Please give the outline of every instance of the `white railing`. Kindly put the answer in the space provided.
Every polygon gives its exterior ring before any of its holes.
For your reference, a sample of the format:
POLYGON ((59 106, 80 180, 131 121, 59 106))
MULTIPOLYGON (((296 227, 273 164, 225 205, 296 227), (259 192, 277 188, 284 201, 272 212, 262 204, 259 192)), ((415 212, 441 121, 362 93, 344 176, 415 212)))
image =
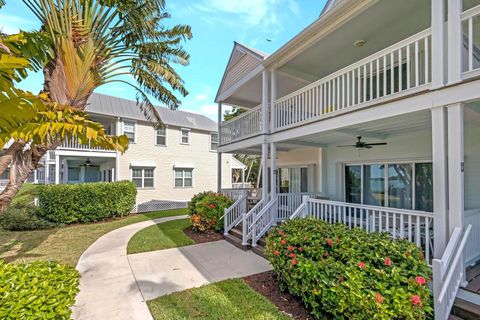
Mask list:
POLYGON ((245 183, 239 182, 241 183, 232 183, 232 188, 235 189, 248 189, 252 188, 252 184, 249 182, 243 182, 245 183))
POLYGON ((388 232, 394 239, 399 238, 403 238, 415 244, 423 250, 426 259, 429 261, 433 248, 433 228, 434 214, 425 212, 365 205, 309 198, 306 204, 305 212, 306 216, 310 216, 330 223, 341 223, 346 225, 350 228, 358 227, 368 232, 388 232))
POLYGON ((471 225, 468 225, 464 233, 461 227, 455 228, 445 251, 441 259, 434 259, 432 263, 433 275, 434 306, 435 314, 435 320, 448 320, 455 298, 460 287, 465 280, 465 267, 463 259, 464 249, 471 230, 471 225))
POLYGON ((276 220, 277 212, 278 196, 274 199, 269 202, 254 216, 254 219, 250 227, 250 230, 252 242, 252 247, 255 247, 258 241, 272 226, 276 220))
POLYGON ((243 216, 247 211, 247 192, 245 189, 242 196, 236 200, 234 204, 228 208, 224 209, 224 214, 221 219, 224 218, 224 235, 227 235, 230 230, 234 227, 241 221, 243 216))
POLYGON ((278 199, 278 215, 277 220, 284 220, 290 217, 295 210, 299 207, 302 202, 303 197, 306 196, 314 198, 318 198, 320 197, 327 198, 321 194, 317 193, 277 193, 278 199))
POLYGON ((96 146, 92 146, 91 142, 89 140, 87 144, 82 144, 75 138, 71 138, 66 140, 65 140, 61 146, 58 148, 66 149, 85 150, 95 150, 112 151, 107 149, 106 149, 96 146))
POLYGON ((223 189, 219 192, 226 196, 235 201, 241 198, 244 194, 246 190, 247 189, 223 189))
POLYGON ((250 137, 262 133, 262 106, 260 105, 248 111, 243 113, 236 117, 228 121, 224 122, 220 125, 220 135, 221 139, 220 144, 222 145, 250 137))
POLYGON ((431 82, 431 30, 427 29, 388 48, 374 54, 290 94, 275 101, 274 108, 275 115, 274 126, 276 130, 295 126, 301 123, 356 106, 408 91, 415 88, 419 88, 431 82))
POLYGON ((472 265, 476 263, 480 258, 480 248, 478 244, 480 244, 480 209, 471 210, 465 211, 464 216, 465 222, 465 226, 470 225, 473 227, 471 232, 470 239, 466 245, 464 255, 466 265, 472 265))
POLYGON ((267 202, 263 199, 262 199, 248 212, 243 215, 242 220, 242 245, 246 246, 251 238, 253 229, 252 226, 255 219, 255 218, 258 214, 264 207, 266 203, 267 202))
POLYGON ((480 5, 468 10, 462 13, 462 23, 465 31, 462 31, 462 34, 464 43, 464 47, 463 62, 463 68, 462 68, 464 72, 471 72, 480 69, 480 50, 478 40, 478 35, 475 33, 478 28, 479 21, 480 11, 480 5))

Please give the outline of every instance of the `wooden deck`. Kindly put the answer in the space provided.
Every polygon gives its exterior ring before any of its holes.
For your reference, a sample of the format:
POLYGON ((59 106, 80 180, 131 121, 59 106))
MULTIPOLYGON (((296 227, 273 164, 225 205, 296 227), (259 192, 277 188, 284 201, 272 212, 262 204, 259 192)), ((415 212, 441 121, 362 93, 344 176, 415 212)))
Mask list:
POLYGON ((466 278, 467 276, 468 285, 465 289, 472 292, 479 294, 480 294, 480 261, 477 261, 477 262, 474 266, 467 268, 467 273, 466 278))

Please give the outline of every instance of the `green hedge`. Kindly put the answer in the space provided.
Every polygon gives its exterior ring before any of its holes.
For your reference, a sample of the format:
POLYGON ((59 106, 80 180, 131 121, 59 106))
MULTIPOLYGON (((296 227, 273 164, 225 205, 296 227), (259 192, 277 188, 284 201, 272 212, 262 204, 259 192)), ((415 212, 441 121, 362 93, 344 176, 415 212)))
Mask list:
POLYGON ((136 187, 134 183, 129 181, 120 181, 122 182, 100 183, 91 183, 71 185, 66 184, 60 185, 52 185, 42 186, 38 188, 39 207, 37 214, 40 217, 52 222, 66 224, 78 222, 84 223, 98 221, 110 217, 126 215, 130 213, 134 206, 136 198, 136 187))
POLYGON ((0 319, 70 319, 71 312, 70 307, 74 305, 79 283, 79 274, 73 267, 62 265, 52 262, 39 261, 31 263, 19 264, 8 264, 0 259, 0 319))
POLYGON ((267 237, 266 253, 282 288, 301 299, 316 318, 339 319, 428 319, 433 315, 431 295, 428 285, 430 278, 430 270, 420 249, 406 240, 392 240, 388 234, 370 233, 355 228, 350 230, 344 225, 332 225, 315 219, 298 219, 288 221, 274 229, 267 237))
POLYGON ((219 193, 209 191, 200 193, 194 196, 189 203, 188 207, 190 219, 194 230, 202 231, 213 230, 220 231, 223 227, 223 221, 222 217, 225 209, 231 206, 234 202, 232 199, 219 193))

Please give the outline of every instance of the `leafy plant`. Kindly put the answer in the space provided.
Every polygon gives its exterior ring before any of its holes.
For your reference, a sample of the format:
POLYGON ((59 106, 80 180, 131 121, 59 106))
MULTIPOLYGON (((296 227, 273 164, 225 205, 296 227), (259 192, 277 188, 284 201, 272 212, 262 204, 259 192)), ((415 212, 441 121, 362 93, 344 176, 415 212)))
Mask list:
POLYGON ((79 278, 78 272, 72 267, 53 262, 39 261, 31 263, 19 264, 9 264, 0 259, 0 319, 70 319, 71 312, 70 307, 74 305, 75 297, 78 292, 79 278))
POLYGON ((72 185, 65 184, 61 185, 49 185, 38 187, 39 207, 38 216, 55 223, 69 224, 79 222, 84 223, 98 221, 106 218, 120 216, 128 215, 134 207, 137 192, 135 184, 130 181, 91 183, 72 185))
POLYGON ((194 230, 202 231, 213 230, 220 231, 223 227, 223 221, 222 217, 225 209, 229 207, 233 204, 233 200, 228 197, 221 194, 209 191, 210 192, 203 192, 198 194, 193 197, 188 206, 190 219, 194 230))
POLYGON ((406 240, 393 240, 388 234, 371 233, 355 228, 351 230, 340 224, 334 225, 313 219, 299 219, 286 222, 272 230, 267 238, 266 253, 282 288, 301 299, 316 318, 343 319, 428 319, 433 313, 430 291, 428 285, 430 278, 430 270, 420 249, 406 240))
POLYGON ((38 217, 36 213, 36 208, 32 205, 15 205, 8 208, 0 217, 0 225, 3 229, 13 231, 20 231, 35 230, 55 228, 56 224, 46 220, 38 217))

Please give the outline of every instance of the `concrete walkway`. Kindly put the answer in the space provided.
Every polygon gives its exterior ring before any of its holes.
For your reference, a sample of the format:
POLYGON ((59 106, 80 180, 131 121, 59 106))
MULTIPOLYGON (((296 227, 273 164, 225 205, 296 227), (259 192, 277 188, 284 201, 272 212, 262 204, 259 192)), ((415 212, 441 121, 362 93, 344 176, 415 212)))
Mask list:
POLYGON ((267 261, 251 252, 245 252, 224 241, 220 241, 177 248, 130 255, 126 254, 128 242, 135 233, 151 225, 173 220, 186 218, 186 216, 175 216, 142 222, 117 229, 101 237, 84 252, 77 265, 77 270, 81 273, 80 291, 76 299, 76 304, 73 309, 73 319, 80 320, 88 319, 143 320, 153 320, 145 301, 166 294, 229 278, 240 277, 266 271, 271 269, 267 261))

